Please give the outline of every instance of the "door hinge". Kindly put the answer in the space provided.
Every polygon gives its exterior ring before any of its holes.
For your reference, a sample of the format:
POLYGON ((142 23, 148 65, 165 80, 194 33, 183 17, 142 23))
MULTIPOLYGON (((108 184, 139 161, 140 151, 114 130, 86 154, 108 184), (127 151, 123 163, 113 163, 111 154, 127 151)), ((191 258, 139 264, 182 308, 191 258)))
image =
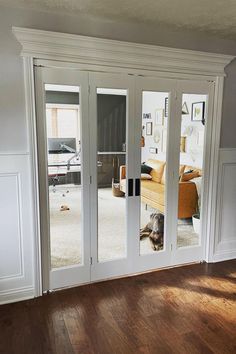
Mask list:
POLYGON ((90 265, 94 264, 92 262, 92 257, 90 257, 90 265))
POLYGON ((175 100, 177 100, 177 91, 175 91, 175 100))
POLYGON ((170 248, 172 252, 173 249, 173 245, 172 242, 170 246, 172 246, 170 248))
POLYGON ((90 85, 88 85, 88 93, 90 96, 90 85))
POLYGON ((92 176, 90 176, 90 186, 92 183, 92 176))

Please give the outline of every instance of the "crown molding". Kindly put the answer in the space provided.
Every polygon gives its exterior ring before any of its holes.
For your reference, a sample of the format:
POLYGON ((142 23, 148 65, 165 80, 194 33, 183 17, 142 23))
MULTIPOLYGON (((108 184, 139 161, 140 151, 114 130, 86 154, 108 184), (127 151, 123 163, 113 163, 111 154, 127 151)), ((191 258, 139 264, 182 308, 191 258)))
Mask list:
POLYGON ((224 68, 235 58, 234 56, 221 54, 179 49, 158 46, 133 43, 78 35, 16 27, 12 27, 12 31, 22 47, 21 55, 25 57, 30 57, 38 59, 46 59, 71 62, 99 65, 104 66, 130 68, 130 72, 134 69, 153 71, 188 73, 215 76, 225 76, 224 68))

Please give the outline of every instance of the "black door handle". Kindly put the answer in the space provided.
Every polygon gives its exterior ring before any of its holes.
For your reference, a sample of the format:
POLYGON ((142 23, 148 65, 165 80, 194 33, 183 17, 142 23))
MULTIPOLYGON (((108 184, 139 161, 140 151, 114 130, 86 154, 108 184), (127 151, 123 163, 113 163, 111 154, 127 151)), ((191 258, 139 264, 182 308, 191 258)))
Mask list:
POLYGON ((128 197, 133 196, 133 179, 128 179, 128 196, 130 196, 128 197))
POLYGON ((140 180, 141 179, 137 178, 135 180, 135 196, 140 196, 140 180))

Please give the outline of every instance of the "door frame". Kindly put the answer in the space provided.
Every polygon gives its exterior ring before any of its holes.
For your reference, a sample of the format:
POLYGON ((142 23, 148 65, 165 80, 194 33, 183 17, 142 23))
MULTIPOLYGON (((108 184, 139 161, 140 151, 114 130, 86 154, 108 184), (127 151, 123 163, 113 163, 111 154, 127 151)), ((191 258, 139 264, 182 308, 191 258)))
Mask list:
POLYGON ((145 75, 163 78, 173 78, 215 81, 215 89, 213 107, 213 123, 211 149, 211 172, 209 178, 210 182, 209 189, 209 212, 210 220, 207 232, 207 243, 205 251, 205 260, 209 262, 213 261, 216 213, 217 179, 219 164, 219 154, 222 108, 225 67, 235 58, 234 56, 188 50, 176 49, 151 45, 147 45, 110 40, 38 30, 17 27, 13 27, 13 32, 22 49, 20 54, 23 58, 26 117, 28 128, 28 139, 32 173, 31 177, 32 183, 32 205, 34 216, 33 255, 35 296, 42 296, 42 274, 39 199, 38 176, 38 162, 36 140, 36 133, 35 94, 33 66, 41 66, 72 68, 101 71, 105 72, 124 73, 141 76, 145 75))

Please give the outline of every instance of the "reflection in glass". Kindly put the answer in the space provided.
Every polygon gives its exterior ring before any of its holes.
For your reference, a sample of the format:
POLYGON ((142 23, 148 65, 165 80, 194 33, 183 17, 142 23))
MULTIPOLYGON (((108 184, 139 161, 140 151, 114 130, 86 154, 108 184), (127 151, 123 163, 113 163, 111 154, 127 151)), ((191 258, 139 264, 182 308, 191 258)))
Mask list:
POLYGON ((180 163, 179 170, 180 174, 179 187, 178 214, 177 243, 177 247, 181 247, 198 245, 200 242, 200 222, 201 198, 204 151, 204 141, 206 114, 206 104, 207 96, 205 95, 191 94, 184 94, 182 100, 181 138, 180 141, 180 163))
POLYGON ((144 91, 142 95, 142 129, 140 149, 141 149, 141 191, 140 236, 140 254, 147 254, 162 250, 164 247, 164 216, 166 211, 165 202, 166 165, 167 135, 168 113, 168 93, 164 92, 158 92, 144 91))
POLYGON ((49 197, 50 229, 51 268, 56 268, 78 264, 82 262, 82 239, 81 234, 82 230, 81 205, 81 146, 80 117, 79 92, 79 87, 75 87, 60 85, 45 85, 47 145, 48 149, 48 175, 49 197))
POLYGON ((97 191, 98 205, 98 261, 102 262, 126 257, 126 165, 126 104, 127 90, 99 88, 97 90, 97 175, 98 187, 97 191))

